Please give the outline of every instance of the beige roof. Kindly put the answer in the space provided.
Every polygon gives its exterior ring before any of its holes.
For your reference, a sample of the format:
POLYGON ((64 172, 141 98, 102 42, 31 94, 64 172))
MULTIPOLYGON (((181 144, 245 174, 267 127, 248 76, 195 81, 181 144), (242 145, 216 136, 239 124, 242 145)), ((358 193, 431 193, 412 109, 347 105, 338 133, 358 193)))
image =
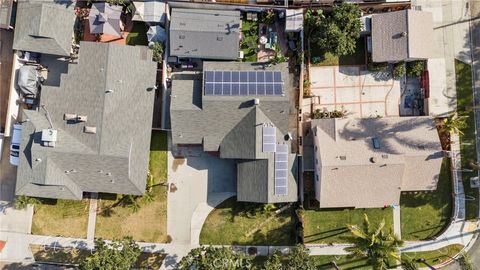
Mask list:
POLYGON ((391 12, 380 14, 376 14, 372 16, 372 60, 375 62, 391 62, 418 59, 426 59, 432 57, 433 35, 433 18, 430 12, 411 10, 403 10, 401 11, 391 12))
POLYGON ((429 117, 388 117, 371 119, 325 119, 312 121, 312 127, 314 134, 316 172, 318 176, 316 196, 320 203, 320 208, 343 207, 355 207, 359 208, 380 207, 390 204, 398 204, 401 190, 432 190, 436 188, 442 160, 442 151, 433 118, 429 117))

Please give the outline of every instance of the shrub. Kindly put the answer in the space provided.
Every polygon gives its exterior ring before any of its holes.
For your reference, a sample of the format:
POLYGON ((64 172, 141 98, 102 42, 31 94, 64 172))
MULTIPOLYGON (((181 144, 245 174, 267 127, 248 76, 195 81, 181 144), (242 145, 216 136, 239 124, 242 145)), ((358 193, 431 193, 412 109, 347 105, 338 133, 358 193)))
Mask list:
POLYGON ((318 119, 337 118, 341 118, 345 116, 346 115, 346 111, 344 110, 334 110, 330 112, 329 111, 325 109, 324 110, 316 109, 312 114, 312 118, 314 119, 318 119))
POLYGON ((35 198, 26 196, 24 195, 20 195, 15 198, 14 204, 14 208, 18 210, 21 210, 27 208, 28 205, 30 204, 34 205, 39 203, 39 200, 35 198))
POLYGON ((424 70, 424 61, 415 61, 407 63, 407 75, 411 77, 419 77, 422 73, 424 70))
POLYGON ((396 79, 398 79, 406 75, 406 71, 405 63, 404 62, 394 63, 393 73, 393 77, 396 79))
POLYGON ((155 42, 151 47, 151 48, 153 52, 153 61, 156 62, 161 62, 162 60, 162 55, 164 50, 163 45, 162 43, 155 42))
POLYGON ((467 253, 463 253, 459 259, 459 263, 461 267, 462 270, 474 270, 476 269, 467 253))
POLYGON ((377 63, 369 62, 367 66, 368 71, 373 72, 386 71, 388 68, 388 63, 377 63))

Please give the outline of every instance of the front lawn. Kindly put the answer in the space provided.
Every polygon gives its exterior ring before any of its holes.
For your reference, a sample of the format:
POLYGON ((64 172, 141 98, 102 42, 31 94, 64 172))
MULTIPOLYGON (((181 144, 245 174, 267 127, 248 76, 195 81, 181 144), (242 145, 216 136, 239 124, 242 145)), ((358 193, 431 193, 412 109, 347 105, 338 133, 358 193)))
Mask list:
POLYGON ((351 236, 346 225, 359 225, 363 223, 364 213, 368 215, 369 219, 374 227, 384 219, 386 223, 385 228, 388 230, 393 229, 393 212, 391 208, 382 209, 374 208, 372 209, 348 209, 316 210, 304 210, 304 239, 305 243, 344 243, 348 242, 347 237, 351 236))
POLYGON ((270 217, 273 213, 261 210, 264 204, 245 203, 236 201, 236 197, 232 197, 219 205, 210 213, 203 226, 200 237, 200 244, 223 245, 295 245, 294 219, 292 217, 293 212, 292 208, 286 210, 261 226, 260 225, 270 217), (255 231, 258 226, 259 230, 255 231))
POLYGON ((74 200, 69 200, 39 199, 40 203, 34 205, 35 212, 33 216, 32 227, 32 234, 43 235, 60 236, 78 238, 86 238, 87 234, 88 211, 89 207, 89 200, 83 200, 78 201, 74 200))
POLYGON ((144 22, 137 21, 133 21, 133 26, 131 32, 127 35, 126 40, 126 44, 129 45, 141 45, 146 46, 148 45, 148 41, 147 34, 148 28, 144 22))
POLYGON ((313 256, 315 262, 317 266, 317 269, 322 270, 335 270, 333 263, 334 261, 340 269, 362 269, 367 270, 374 269, 368 264, 367 259, 343 255, 334 255, 328 256, 313 256))
POLYGON ((167 136, 165 132, 154 131, 152 135, 150 159, 150 170, 153 177, 153 186, 151 189, 150 195, 136 198, 139 207, 136 211, 131 203, 125 203, 127 201, 122 195, 100 194, 99 206, 100 212, 97 216, 96 231, 94 236, 106 239, 116 239, 131 235, 136 241, 151 242, 167 242, 166 226, 167 204, 167 189, 164 184, 167 179, 167 136))
MULTIPOLYGON (((462 169, 471 169, 470 162, 477 162, 475 124, 474 113, 472 109, 473 105, 473 96, 472 83, 471 66, 458 60, 455 60, 456 85, 457 97, 457 111, 459 115, 467 115, 467 126, 461 130, 464 134, 460 136, 462 169)), ((470 178, 477 176, 478 172, 462 172, 462 178, 466 196, 470 199, 466 201, 466 218, 469 220, 475 220, 478 216, 479 208, 479 196, 478 189, 470 187, 470 178)))
MULTIPOLYGON (((78 264, 90 255, 90 251, 86 250, 73 249, 73 248, 54 250, 50 248, 46 249, 39 245, 31 245, 30 248, 36 262, 44 262, 57 263, 78 264)), ((165 254, 161 253, 141 253, 137 261, 134 266, 135 268, 148 269, 160 269, 164 258, 165 258, 165 254)))
MULTIPOLYGON (((464 246, 456 244, 454 245, 450 245, 440 249, 432 251, 420 252, 406 252, 401 254, 403 260, 408 259, 415 261, 419 259, 425 259, 426 263, 433 266, 440 264, 447 261, 451 259, 461 251, 464 246)), ((417 267, 421 268, 422 267, 427 267, 427 265, 420 263, 416 263, 417 267)))
POLYGON ((314 44, 311 44, 311 62, 313 66, 328 66, 351 65, 366 65, 366 39, 362 37, 357 40, 355 53, 351 55, 337 56, 327 52, 327 53, 323 52, 321 48, 314 44))
POLYGON ((423 240, 432 238, 438 235, 449 224, 452 214, 453 205, 451 176, 450 163, 450 159, 444 158, 442 165, 437 188, 435 191, 407 192, 403 192, 400 199, 401 211, 401 218, 402 240, 423 240))

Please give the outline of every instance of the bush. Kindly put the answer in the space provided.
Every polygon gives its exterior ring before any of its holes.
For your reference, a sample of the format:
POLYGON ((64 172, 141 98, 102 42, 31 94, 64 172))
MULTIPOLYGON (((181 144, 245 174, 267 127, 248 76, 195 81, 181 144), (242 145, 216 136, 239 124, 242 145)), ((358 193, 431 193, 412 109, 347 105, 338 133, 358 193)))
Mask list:
POLYGON ((163 45, 162 43, 155 42, 151 47, 151 48, 153 52, 153 61, 156 62, 161 62, 162 60, 162 55, 164 50, 163 45))
POLYGON ((459 259, 460 260, 458 260, 462 270, 474 270, 476 269, 467 253, 463 253, 459 259))
POLYGON ((18 210, 26 209, 29 204, 30 204, 34 205, 39 203, 39 200, 35 198, 26 196, 24 195, 20 195, 15 198, 14 204, 14 208, 18 210))
POLYGON ((388 68, 388 63, 377 63, 369 62, 367 66, 368 71, 373 72, 386 71, 388 68))
POLYGON ((404 61, 399 63, 395 63, 394 65, 393 72, 393 77, 396 79, 398 79, 406 75, 406 69, 404 61))
POLYGON ((346 115, 346 111, 342 110, 334 110, 330 112, 329 111, 325 109, 324 110, 316 109, 312 114, 312 118, 314 119, 318 119, 337 118, 341 118, 345 116, 346 115))
POLYGON ((415 61, 407 63, 407 75, 411 77, 417 77, 421 76, 422 72, 424 71, 425 65, 424 61, 415 61))

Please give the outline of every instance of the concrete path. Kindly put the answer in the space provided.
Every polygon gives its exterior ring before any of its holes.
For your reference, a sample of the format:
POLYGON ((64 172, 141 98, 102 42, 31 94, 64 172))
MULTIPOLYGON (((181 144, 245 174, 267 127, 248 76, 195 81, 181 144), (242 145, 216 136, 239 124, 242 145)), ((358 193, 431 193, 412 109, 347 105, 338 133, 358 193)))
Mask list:
POLYGON ((195 210, 192 215, 191 222, 191 246, 200 246, 200 235, 203 225, 209 214, 214 208, 227 199, 236 195, 236 193, 230 192, 226 192, 224 193, 214 193, 209 200, 209 203, 204 202, 199 204, 195 210))
POLYGON ((93 240, 95 236, 96 217, 97 215, 97 202, 98 194, 96 193, 91 193, 89 208, 88 224, 87 231, 87 239, 89 240, 93 240))
POLYGON ((31 232, 31 228, 33 213, 33 206, 30 206, 23 210, 16 210, 11 207, 6 208, 4 213, 0 213, 0 240, 5 241, 6 243, 4 248, 0 254, 0 261, 15 262, 33 262, 33 256, 29 248, 29 236, 31 232))
POLYGON ((394 234, 401 238, 401 219, 400 206, 395 206, 393 209, 393 218, 394 234))
POLYGON ((186 148, 174 149, 176 153, 187 157, 183 159, 175 159, 171 151, 168 152, 168 177, 169 185, 167 213, 167 233, 172 239, 172 244, 190 245, 193 241, 194 243, 199 240, 192 240, 192 227, 195 231, 195 235, 197 235, 200 225, 191 223, 193 215, 200 205, 214 206, 218 204, 218 198, 216 194, 236 192, 236 174, 234 161, 219 158, 208 154, 202 151, 200 147, 190 147, 186 148))

